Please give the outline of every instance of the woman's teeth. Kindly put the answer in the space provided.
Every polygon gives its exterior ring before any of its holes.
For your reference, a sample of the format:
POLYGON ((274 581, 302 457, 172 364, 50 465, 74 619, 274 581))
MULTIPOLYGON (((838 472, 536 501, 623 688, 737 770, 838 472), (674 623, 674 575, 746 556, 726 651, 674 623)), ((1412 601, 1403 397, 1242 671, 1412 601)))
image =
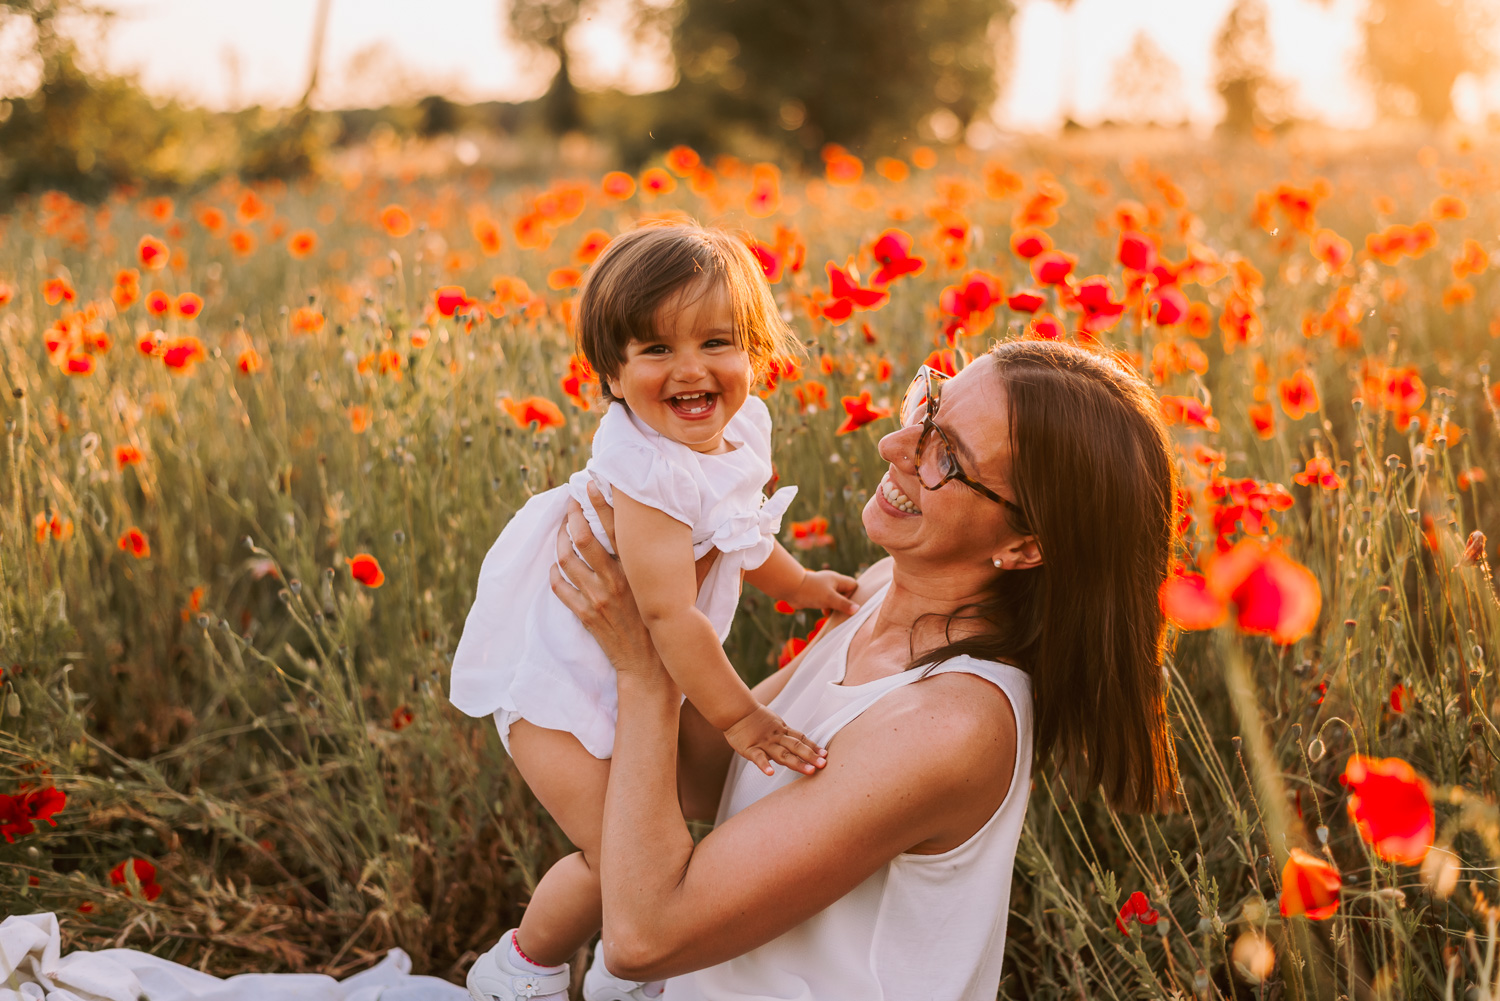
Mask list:
POLYGON ((909 498, 895 486, 888 476, 880 483, 880 490, 883 497, 893 506, 902 512, 911 514, 920 513, 920 508, 909 498))

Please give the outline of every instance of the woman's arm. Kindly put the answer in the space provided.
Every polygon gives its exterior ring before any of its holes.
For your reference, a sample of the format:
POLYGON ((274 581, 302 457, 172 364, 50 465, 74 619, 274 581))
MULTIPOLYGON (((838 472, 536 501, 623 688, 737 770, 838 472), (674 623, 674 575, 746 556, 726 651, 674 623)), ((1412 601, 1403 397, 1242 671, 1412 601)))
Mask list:
POLYGON ((575 589, 554 570, 554 589, 599 640, 618 670, 619 716, 605 811, 601 869, 606 950, 613 973, 637 979, 656 979, 695 970, 740 955, 790 929, 847 893, 897 855, 930 841, 957 843, 980 826, 1006 795, 1015 752, 1015 720, 1000 690, 976 679, 944 675, 892 694, 839 733, 839 752, 817 776, 790 784, 744 810, 694 846, 676 805, 677 691, 636 621, 625 582, 575 514, 581 561, 564 545, 558 559, 575 589))

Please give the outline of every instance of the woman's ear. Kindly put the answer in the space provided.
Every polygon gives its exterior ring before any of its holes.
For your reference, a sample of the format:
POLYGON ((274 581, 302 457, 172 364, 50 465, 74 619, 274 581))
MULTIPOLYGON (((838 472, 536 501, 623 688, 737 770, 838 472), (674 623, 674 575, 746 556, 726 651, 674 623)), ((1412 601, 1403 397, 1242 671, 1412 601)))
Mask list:
POLYGON ((1043 556, 1040 545, 1035 536, 1027 536, 1007 544, 1004 549, 994 554, 993 561, 997 567, 1009 570, 1034 568, 1043 564, 1043 556))

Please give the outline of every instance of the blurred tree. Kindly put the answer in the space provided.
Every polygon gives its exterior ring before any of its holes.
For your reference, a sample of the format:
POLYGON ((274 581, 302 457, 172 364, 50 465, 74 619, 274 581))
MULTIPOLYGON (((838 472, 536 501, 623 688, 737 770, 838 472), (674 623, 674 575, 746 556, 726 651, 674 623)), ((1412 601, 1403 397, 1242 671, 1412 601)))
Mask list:
POLYGON ((577 93, 570 74, 567 35, 590 0, 508 0, 510 29, 517 39, 525 44, 553 55, 557 61, 557 69, 543 100, 544 119, 552 132, 560 134, 576 129, 582 124, 577 93))
POLYGON ((1220 127, 1228 131, 1246 133, 1258 128, 1271 128, 1285 120, 1286 87, 1270 74, 1273 52, 1267 24, 1267 12, 1263 0, 1237 0, 1224 22, 1215 44, 1215 74, 1216 88, 1225 105, 1225 113, 1220 127))
POLYGON ((734 122, 771 136, 783 129, 796 134, 807 150, 831 141, 852 145, 908 138, 919 123, 930 122, 942 131, 961 129, 992 103, 997 93, 996 67, 997 29, 1003 29, 1014 9, 1010 0, 681 0, 671 9, 673 48, 681 78, 677 89, 690 104, 709 105, 714 122, 734 122))
POLYGON ((1460 75, 1484 71, 1492 65, 1495 54, 1488 40, 1492 34, 1494 16, 1491 7, 1477 0, 1369 0, 1363 19, 1365 49, 1363 67, 1376 89, 1377 99, 1384 110, 1419 117, 1431 123, 1440 123, 1453 116, 1452 89, 1460 75))
POLYGON ((1185 118, 1182 75, 1177 63, 1144 31, 1138 31, 1129 51, 1113 64, 1110 87, 1112 112, 1115 116, 1126 121, 1159 124, 1178 124, 1185 118))

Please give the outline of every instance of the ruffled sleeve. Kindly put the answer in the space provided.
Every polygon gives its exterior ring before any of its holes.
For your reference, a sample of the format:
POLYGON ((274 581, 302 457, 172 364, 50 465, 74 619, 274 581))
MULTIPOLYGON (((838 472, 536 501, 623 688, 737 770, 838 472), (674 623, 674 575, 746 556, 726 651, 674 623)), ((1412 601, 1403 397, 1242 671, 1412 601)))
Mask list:
POLYGON ((756 569, 769 557, 774 548, 775 538, 779 531, 782 518, 797 493, 797 487, 791 486, 779 489, 757 509, 731 518, 718 528, 713 538, 714 547, 725 553, 741 553, 741 564, 746 571, 756 569))
POLYGON ((700 519, 701 497, 689 455, 686 463, 672 452, 687 449, 657 436, 654 442, 636 428, 627 410, 621 405, 613 404, 601 422, 593 444, 593 454, 587 468, 592 477, 609 488, 617 488, 637 502, 661 511, 691 527, 700 519))

